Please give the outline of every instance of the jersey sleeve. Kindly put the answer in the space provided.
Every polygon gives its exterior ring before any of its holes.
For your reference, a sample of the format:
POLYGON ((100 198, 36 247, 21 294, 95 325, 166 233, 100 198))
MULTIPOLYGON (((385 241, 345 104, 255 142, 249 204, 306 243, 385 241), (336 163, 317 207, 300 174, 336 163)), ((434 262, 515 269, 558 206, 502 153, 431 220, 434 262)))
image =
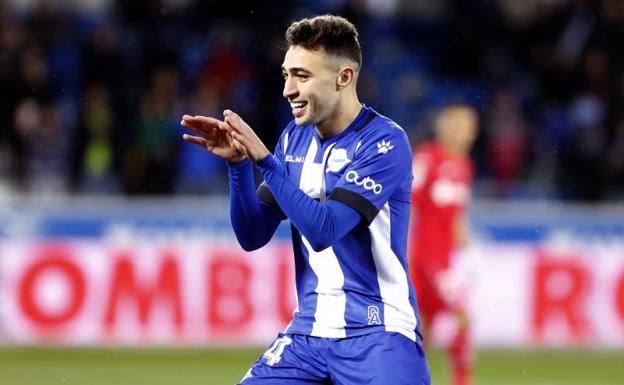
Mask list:
MULTIPOLYGON (((259 186, 257 190, 257 194, 259 199, 262 203, 272 207, 277 210, 282 220, 287 218, 283 211, 279 206, 268 186, 263 181, 259 186)), ((293 123, 291 122, 284 131, 280 137, 274 151, 274 158, 283 165, 285 165, 284 155, 285 153, 285 148, 288 142, 288 137, 290 133, 293 123)))
POLYGON ((376 134, 365 140, 355 154, 353 161, 348 165, 343 174, 335 186, 329 199, 337 200, 357 210, 369 225, 373 220, 379 211, 395 192, 400 191, 406 194, 408 202, 412 178, 411 163, 411 149, 405 133, 397 127, 390 132, 376 134))

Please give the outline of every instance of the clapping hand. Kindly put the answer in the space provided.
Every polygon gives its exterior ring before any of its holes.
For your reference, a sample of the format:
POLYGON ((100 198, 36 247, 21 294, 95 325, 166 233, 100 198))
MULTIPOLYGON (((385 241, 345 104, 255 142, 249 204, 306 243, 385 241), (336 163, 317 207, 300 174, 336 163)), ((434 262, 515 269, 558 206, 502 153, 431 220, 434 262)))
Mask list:
POLYGON ((237 114, 230 110, 224 110, 224 122, 226 123, 226 127, 233 140, 233 145, 255 163, 259 162, 271 153, 249 125, 237 114))
POLYGON ((245 154, 243 150, 243 146, 235 141, 230 133, 231 129, 225 122, 209 117, 184 115, 181 121, 181 125, 195 132, 198 136, 184 134, 183 139, 191 143, 193 143, 205 149, 213 154, 233 163, 237 162, 245 158, 245 154))

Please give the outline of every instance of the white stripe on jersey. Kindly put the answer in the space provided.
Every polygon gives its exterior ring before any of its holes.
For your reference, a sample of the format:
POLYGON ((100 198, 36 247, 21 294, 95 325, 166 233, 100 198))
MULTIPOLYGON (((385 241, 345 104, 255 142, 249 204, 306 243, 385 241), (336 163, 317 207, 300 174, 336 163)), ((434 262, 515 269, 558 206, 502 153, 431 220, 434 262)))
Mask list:
POLYGON ((283 143, 283 154, 287 154, 286 153, 288 147, 288 143, 289 135, 287 131, 284 136, 283 143))
POLYGON ((309 263, 312 269, 317 276, 318 282, 315 292, 317 293, 317 301, 314 321, 311 333, 312 336, 332 338, 342 338, 346 337, 345 325, 346 295, 342 288, 344 284, 344 276, 332 247, 325 249, 320 252, 314 252, 306 238, 302 235, 302 240, 309 253, 309 263))
MULTIPOLYGON (((314 251, 306 238, 302 235, 302 241, 308 252, 309 263, 317 278, 318 282, 315 291, 317 295, 317 301, 314 321, 311 334, 313 336, 332 338, 342 338, 346 337, 345 325, 346 295, 343 289, 345 278, 332 247, 326 249, 319 252, 314 251)), ((308 195, 323 202, 325 201, 325 165, 329 154, 334 144, 327 147, 324 152, 321 165, 314 162, 318 147, 317 140, 313 137, 307 152, 301 174, 299 187, 308 195)))
POLYGON ((371 238, 372 253, 377 271, 378 282, 382 299, 384 303, 384 322, 386 331, 401 333, 415 342, 416 315, 409 299, 409 289, 408 276, 391 247, 390 207, 387 201, 369 227, 371 238))
POLYGON ((324 177, 323 181, 319 181, 319 175, 322 179, 323 175, 324 162, 321 164, 315 164, 314 161, 318 148, 317 142, 314 137, 313 137, 307 151, 301 173, 299 186, 302 191, 312 198, 319 199, 324 195, 324 177))

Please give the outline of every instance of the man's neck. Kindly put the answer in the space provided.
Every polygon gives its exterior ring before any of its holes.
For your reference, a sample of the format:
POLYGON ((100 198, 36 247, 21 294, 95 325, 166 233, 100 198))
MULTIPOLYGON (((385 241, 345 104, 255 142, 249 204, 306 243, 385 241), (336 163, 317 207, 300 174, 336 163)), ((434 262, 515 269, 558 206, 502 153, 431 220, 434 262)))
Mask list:
POLYGON ((334 113, 322 122, 319 122, 316 126, 319 135, 322 139, 326 139, 342 133, 356 118, 362 109, 362 106, 357 97, 353 97, 346 102, 340 105, 335 109, 334 113))
POLYGON ((453 158, 461 158, 467 156, 467 152, 456 148, 451 146, 445 145, 443 143, 439 142, 439 146, 442 151, 445 155, 450 157, 453 158))

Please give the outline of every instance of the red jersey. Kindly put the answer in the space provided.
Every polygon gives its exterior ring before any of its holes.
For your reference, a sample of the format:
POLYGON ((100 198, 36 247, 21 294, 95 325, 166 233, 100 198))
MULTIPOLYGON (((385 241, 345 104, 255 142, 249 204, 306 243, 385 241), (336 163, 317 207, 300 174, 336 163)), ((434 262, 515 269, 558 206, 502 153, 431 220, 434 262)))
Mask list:
POLYGON ((418 269, 433 273, 449 267, 449 259, 455 245, 456 221, 463 212, 470 198, 470 189, 473 177, 473 164, 469 157, 465 156, 460 157, 447 154, 436 142, 426 142, 415 151, 413 159, 413 169, 414 179, 412 187, 412 200, 415 211, 413 218, 411 260, 412 266, 418 269))

